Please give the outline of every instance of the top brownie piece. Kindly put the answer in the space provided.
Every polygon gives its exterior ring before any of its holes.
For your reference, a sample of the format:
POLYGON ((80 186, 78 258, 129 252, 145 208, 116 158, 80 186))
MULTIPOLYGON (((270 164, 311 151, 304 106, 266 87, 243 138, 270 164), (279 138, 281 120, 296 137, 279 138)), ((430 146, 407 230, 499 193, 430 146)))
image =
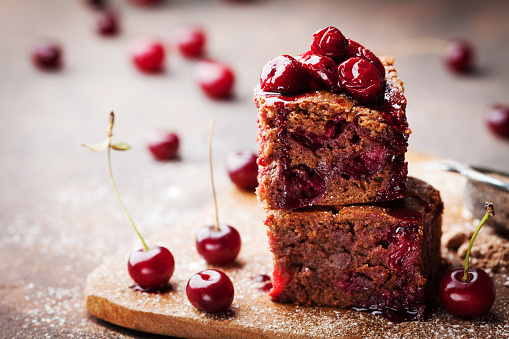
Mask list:
POLYGON ((254 99, 259 111, 258 119, 259 129, 259 185, 257 189, 257 196, 266 209, 292 209, 315 205, 339 205, 388 201, 406 197, 407 164, 404 159, 410 132, 405 114, 406 100, 403 94, 403 83, 397 76, 392 57, 380 57, 385 69, 385 76, 383 92, 379 99, 368 104, 361 104, 346 93, 336 93, 326 90, 318 90, 290 97, 275 93, 266 93, 257 88, 254 99))

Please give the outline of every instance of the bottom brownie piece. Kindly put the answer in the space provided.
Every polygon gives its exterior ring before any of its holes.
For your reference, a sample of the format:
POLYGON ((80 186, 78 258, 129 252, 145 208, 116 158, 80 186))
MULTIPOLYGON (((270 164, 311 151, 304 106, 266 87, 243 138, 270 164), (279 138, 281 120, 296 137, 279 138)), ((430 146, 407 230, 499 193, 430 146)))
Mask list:
POLYGON ((440 258, 441 218, 443 207, 439 192, 423 181, 409 177, 407 185, 408 198, 377 204, 327 207, 317 206, 292 211, 278 210, 269 210, 266 222, 268 229, 269 245, 274 255, 273 289, 269 294, 274 302, 292 302, 298 304, 361 308, 386 312, 405 312, 418 320, 424 319, 426 296, 439 268, 440 258))

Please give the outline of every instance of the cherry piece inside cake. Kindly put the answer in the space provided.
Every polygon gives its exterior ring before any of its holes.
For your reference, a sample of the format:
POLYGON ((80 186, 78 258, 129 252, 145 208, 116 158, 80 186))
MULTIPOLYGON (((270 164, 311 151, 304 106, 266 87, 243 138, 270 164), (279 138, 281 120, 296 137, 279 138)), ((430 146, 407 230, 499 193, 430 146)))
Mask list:
POLYGON ((407 149, 410 132, 405 114, 406 102, 403 92, 403 83, 397 76, 392 57, 377 58, 374 54, 356 42, 337 38, 341 46, 348 44, 342 64, 324 55, 313 54, 314 49, 296 58, 286 55, 271 60, 262 70, 260 85, 256 91, 254 100, 259 110, 258 118, 259 132, 259 178, 258 197, 266 209, 293 209, 316 205, 336 205, 388 201, 406 197, 407 166, 404 156, 407 149))
POLYGON ((408 184, 408 197, 390 202, 330 207, 316 206, 291 211, 283 210, 269 211, 265 222, 268 228, 269 244, 274 256, 273 288, 270 295, 274 302, 288 302, 305 305, 351 307, 384 312, 406 312, 418 321, 424 318, 425 294, 432 284, 440 264, 441 217, 443 205, 438 191, 423 181, 409 177, 408 184))

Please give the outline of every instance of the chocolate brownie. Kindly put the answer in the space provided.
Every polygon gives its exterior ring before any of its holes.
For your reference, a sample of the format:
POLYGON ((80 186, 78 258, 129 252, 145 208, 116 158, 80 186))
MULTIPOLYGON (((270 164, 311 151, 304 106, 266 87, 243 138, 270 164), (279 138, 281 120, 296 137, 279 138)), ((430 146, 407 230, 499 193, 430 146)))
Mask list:
POLYGON ((257 89, 254 100, 259 109, 258 121, 259 127, 259 186, 256 193, 266 209, 292 209, 315 205, 339 205, 393 200, 406 196, 407 165, 404 158, 410 133, 405 114, 406 100, 403 94, 403 85, 395 73, 392 56, 380 58, 385 68, 385 77, 383 93, 377 100, 369 103, 360 103, 345 92, 336 92, 322 89, 289 97, 276 93, 268 93, 257 89))
POLYGON ((298 304, 362 308, 382 311, 406 311, 416 319, 423 320, 427 293, 440 265, 441 218, 443 207, 439 192, 423 181, 410 177, 408 183, 408 198, 382 203, 330 207, 316 206, 290 211, 281 209, 269 211, 265 222, 268 227, 269 246, 274 256, 273 288, 270 295, 274 302, 289 302, 298 304))

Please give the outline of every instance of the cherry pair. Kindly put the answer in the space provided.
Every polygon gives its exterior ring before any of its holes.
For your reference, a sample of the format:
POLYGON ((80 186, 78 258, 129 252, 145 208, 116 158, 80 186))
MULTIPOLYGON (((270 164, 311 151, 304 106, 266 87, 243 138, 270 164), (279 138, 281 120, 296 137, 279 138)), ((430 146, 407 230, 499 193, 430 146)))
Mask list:
MULTIPOLYGON (((197 62, 194 68, 194 76, 196 81, 207 96, 213 99, 223 99, 231 96, 235 78, 232 69, 227 65, 220 62, 207 59, 204 59, 197 62)), ((166 54, 165 48, 163 44, 160 40, 152 38, 140 38, 133 41, 130 48, 133 62, 140 71, 146 73, 157 73, 163 71, 166 54)), ((203 55, 206 41, 205 34, 201 28, 192 26, 188 26, 180 28, 176 35, 176 44, 181 54, 187 58, 197 58, 203 55)))
MULTIPOLYGON (((109 176, 115 193, 121 206, 143 244, 143 248, 132 253, 128 260, 128 272, 140 289, 147 291, 157 291, 166 287, 174 271, 175 263, 173 255, 167 248, 159 246, 149 248, 122 201, 119 194, 113 177, 111 163, 111 149, 123 151, 129 150, 130 146, 124 143, 112 143, 114 120, 113 111, 110 115, 110 121, 107 138, 102 142, 92 145, 83 145, 91 150, 98 152, 107 149, 107 153, 109 176)), ((241 243, 240 236, 236 229, 227 225, 220 225, 218 221, 217 202, 214 186, 212 172, 211 142, 214 122, 212 122, 210 131, 209 142, 210 173, 216 211, 216 225, 203 227, 198 233, 196 240, 197 250, 209 264, 226 264, 234 261, 240 251, 241 243)), ((188 281, 187 292, 190 302, 198 308, 207 312, 221 312, 228 308, 233 300, 233 285, 228 277, 222 272, 214 270, 206 270, 195 275, 188 281)))
MULTIPOLYGON (((233 301, 234 297, 234 289, 233 284, 230 279, 224 272, 213 269, 209 269, 200 272, 192 276, 187 283, 186 292, 188 299, 193 306, 202 311, 209 313, 219 313, 228 309, 233 301)), ((128 271, 131 277, 136 283, 141 290, 150 292, 165 289, 174 271, 174 260, 170 251, 163 247, 156 246, 148 250, 141 249, 132 253, 129 258, 128 263, 128 271)))
POLYGON ((442 277, 439 287, 439 296, 444 307, 452 314, 463 317, 476 317, 484 314, 489 311, 494 303, 496 294, 494 285, 491 279, 484 270, 477 268, 469 268, 469 259, 471 248, 478 233, 488 218, 494 215, 493 203, 486 202, 486 212, 472 236, 465 259, 465 267, 454 269, 448 272, 442 277))
MULTIPOLYGON (((242 149, 228 153, 225 161, 227 171, 231 180, 239 189, 247 191, 254 191, 257 185, 257 175, 258 171, 257 158, 256 154, 246 149, 242 149)), ((155 160, 162 161, 172 160, 178 157, 180 140, 177 134, 171 131, 155 130, 149 133, 148 138, 148 148, 155 160)))

